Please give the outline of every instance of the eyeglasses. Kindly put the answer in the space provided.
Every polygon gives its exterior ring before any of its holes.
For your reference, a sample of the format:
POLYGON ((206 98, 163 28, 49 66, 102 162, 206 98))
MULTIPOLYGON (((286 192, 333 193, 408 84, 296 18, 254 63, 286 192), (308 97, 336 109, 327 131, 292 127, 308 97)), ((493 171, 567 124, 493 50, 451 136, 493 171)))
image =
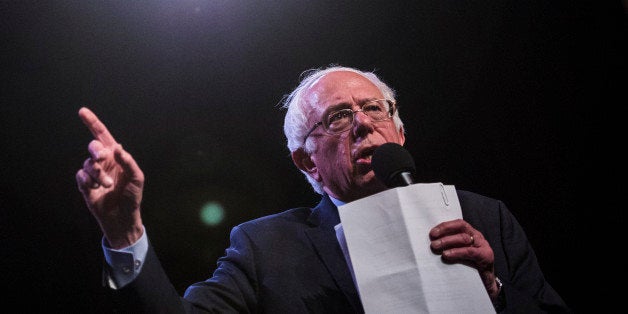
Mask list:
POLYGON ((317 127, 322 125, 325 131, 329 134, 338 134, 350 129, 353 124, 355 113, 362 112, 368 116, 372 121, 384 121, 390 119, 394 114, 397 105, 392 100, 382 99, 376 99, 374 100, 369 100, 362 105, 361 109, 355 110, 348 108, 331 111, 331 112, 324 116, 322 120, 314 124, 312 128, 308 131, 303 140, 303 144, 311 134, 317 127))

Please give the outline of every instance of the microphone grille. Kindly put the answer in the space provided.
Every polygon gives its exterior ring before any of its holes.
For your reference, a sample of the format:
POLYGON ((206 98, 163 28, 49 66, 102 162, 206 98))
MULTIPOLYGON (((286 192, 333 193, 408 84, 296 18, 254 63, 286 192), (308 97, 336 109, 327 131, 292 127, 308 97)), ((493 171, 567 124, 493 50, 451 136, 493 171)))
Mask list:
POLYGON ((404 147, 396 143, 389 142, 382 145, 375 150, 371 162, 375 176, 387 186, 392 187, 403 185, 399 180, 398 175, 403 172, 408 172, 414 175, 416 171, 416 167, 412 156, 404 147))

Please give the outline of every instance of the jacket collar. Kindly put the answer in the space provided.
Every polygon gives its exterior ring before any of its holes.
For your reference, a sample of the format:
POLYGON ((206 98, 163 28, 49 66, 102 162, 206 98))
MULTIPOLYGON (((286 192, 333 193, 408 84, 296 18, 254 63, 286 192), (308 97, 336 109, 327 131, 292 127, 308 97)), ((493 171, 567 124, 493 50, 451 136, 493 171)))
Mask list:
POLYGON ((306 229, 306 233, 318 254, 340 289, 346 296, 357 313, 363 312, 363 308, 350 272, 336 236, 334 226, 340 223, 340 220, 337 207, 333 203, 328 195, 324 194, 320 202, 313 210, 307 221, 313 228, 306 229))

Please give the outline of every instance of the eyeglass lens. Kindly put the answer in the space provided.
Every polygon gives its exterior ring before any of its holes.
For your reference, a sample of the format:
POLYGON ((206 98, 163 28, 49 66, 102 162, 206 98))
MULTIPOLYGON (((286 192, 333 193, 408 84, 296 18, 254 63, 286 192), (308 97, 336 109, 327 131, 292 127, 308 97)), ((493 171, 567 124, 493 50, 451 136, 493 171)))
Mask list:
POLYGON ((351 127, 353 123, 354 115, 361 111, 375 121, 387 120, 391 116, 390 109, 390 105, 387 100, 373 100, 364 104, 360 110, 354 110, 347 108, 331 112, 323 122, 323 126, 328 132, 335 133, 341 132, 351 127))

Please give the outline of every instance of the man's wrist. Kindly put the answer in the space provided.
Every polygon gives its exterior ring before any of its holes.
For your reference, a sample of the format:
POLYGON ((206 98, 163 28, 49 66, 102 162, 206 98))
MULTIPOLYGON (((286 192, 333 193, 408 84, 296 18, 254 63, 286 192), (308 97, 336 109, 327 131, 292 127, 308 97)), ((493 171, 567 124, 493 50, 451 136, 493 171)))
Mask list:
POLYGON ((495 282, 497 286, 498 295, 498 297, 501 292, 503 285, 503 284, 500 279, 496 276, 495 277, 495 282))
POLYGON ((149 244, 145 231, 140 238, 130 246, 119 250, 111 248, 108 246, 104 237, 102 245, 106 262, 109 266, 108 273, 108 286, 115 289, 123 287, 135 279, 139 275, 147 254, 149 244))
POLYGON ((496 312, 498 312, 502 311, 505 307, 505 299, 503 291, 503 284, 501 280, 496 276, 495 277, 495 282, 497 289, 497 296, 492 302, 496 312))

